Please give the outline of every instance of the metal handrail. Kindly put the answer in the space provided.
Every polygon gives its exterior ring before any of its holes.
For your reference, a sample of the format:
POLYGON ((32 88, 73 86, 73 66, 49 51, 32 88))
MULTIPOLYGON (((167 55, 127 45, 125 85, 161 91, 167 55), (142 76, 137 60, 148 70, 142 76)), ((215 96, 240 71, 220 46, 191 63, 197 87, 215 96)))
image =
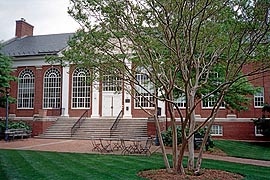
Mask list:
POLYGON ((122 116, 122 112, 124 111, 121 110, 118 115, 111 127, 110 130, 111 131, 115 128, 116 128, 122 116))
POLYGON ((76 132, 79 127, 80 129, 81 123, 82 125, 83 119, 84 121, 86 117, 85 116, 88 111, 89 110, 86 110, 75 123, 72 127, 71 130, 71 136, 73 136, 75 132, 76 132))

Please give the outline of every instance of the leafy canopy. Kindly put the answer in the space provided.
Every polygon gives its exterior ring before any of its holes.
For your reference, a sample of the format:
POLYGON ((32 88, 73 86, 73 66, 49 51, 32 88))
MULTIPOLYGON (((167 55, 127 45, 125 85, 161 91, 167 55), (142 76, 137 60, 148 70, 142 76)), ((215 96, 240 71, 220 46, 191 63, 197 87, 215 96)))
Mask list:
MULTIPOLYGON (((5 95, 6 91, 6 87, 10 87, 10 81, 15 81, 16 79, 15 77, 11 75, 12 69, 12 62, 10 58, 6 56, 1 53, 0 54, 0 95, 0 107, 5 107, 6 98, 5 95)), ((9 99, 9 101, 14 103, 14 99, 12 98, 9 99)))

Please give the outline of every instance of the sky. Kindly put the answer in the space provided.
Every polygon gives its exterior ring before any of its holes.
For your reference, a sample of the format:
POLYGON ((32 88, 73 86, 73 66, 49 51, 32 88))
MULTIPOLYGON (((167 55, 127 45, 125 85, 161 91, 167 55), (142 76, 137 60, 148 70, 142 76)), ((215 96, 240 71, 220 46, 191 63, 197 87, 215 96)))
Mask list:
POLYGON ((79 28, 79 24, 67 13, 67 9, 70 4, 69 0, 0 0, 0 41, 5 41, 15 37, 15 30, 16 20, 23 18, 30 24, 34 26, 34 35, 42 35, 49 34, 66 33, 75 32, 79 28))

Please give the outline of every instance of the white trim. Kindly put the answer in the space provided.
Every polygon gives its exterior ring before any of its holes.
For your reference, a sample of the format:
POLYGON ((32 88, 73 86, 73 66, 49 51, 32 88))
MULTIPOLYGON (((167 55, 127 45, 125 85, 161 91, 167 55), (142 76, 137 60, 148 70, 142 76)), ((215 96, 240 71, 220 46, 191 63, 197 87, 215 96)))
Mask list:
POLYGON ((216 124, 212 125, 211 130, 211 134, 210 132, 211 136, 223 136, 223 126, 221 125, 214 125, 216 124), (217 128, 216 130, 219 132, 217 133, 212 133, 214 127, 218 127, 217 128))
POLYGON ((34 71, 28 68, 25 68, 19 73, 18 78, 17 97, 17 105, 17 109, 34 109, 35 104, 35 76, 34 71), (23 105, 27 104, 27 107, 23 105), (22 107, 18 107, 20 104, 21 106, 22 107), (27 75, 27 77, 24 76, 27 75), (26 98, 25 96, 26 94, 26 98), (34 96, 31 96, 32 95, 34 96))
MULTIPOLYGON (((32 66, 39 67, 45 66, 48 65, 52 65, 50 64, 45 61, 45 57, 43 56, 28 56, 26 57, 15 57, 12 59, 13 63, 12 68, 23 67, 27 66, 30 67, 34 67, 32 66)), ((59 64, 54 64, 57 65, 59 64)))
POLYGON ((61 98, 62 100, 61 105, 62 103, 61 116, 69 117, 69 99, 71 99, 66 97, 69 97, 69 70, 70 70, 69 66, 67 67, 63 67, 62 70, 62 98, 61 98))
POLYGON ((60 94, 61 90, 61 79, 62 79, 60 70, 59 69, 54 67, 50 67, 50 68, 46 70, 43 76, 43 98, 42 105, 43 109, 60 109, 61 107, 61 98, 60 94), (55 77, 51 77, 51 74, 55 74, 56 75, 55 77), (47 90, 47 94, 45 97, 45 90, 47 90), (53 83, 53 86, 51 86, 51 83, 53 83), (54 97, 50 96, 53 95, 54 95, 54 97), (44 106, 45 104, 46 106, 46 107, 44 106), (44 80, 47 79, 46 81, 44 80), (59 96, 58 94, 59 92, 59 96), (56 104, 56 108, 55 106, 56 104), (56 85, 58 86, 55 86, 56 85), (53 100, 55 101, 52 101, 53 100))
POLYGON ((77 67, 78 68, 75 68, 72 74, 72 78, 71 97, 71 109, 90 109, 91 105, 91 86, 87 81, 90 76, 90 74, 89 70, 85 68, 81 68, 77 67), (74 87, 74 83, 75 81, 75 85, 74 87), (89 107, 87 106, 88 104, 89 106, 89 107), (76 94, 75 96, 73 95, 76 94))
POLYGON ((99 98, 100 100, 99 95, 100 95, 99 88, 99 83, 98 81, 94 81, 92 85, 92 101, 91 99, 92 105, 91 103, 92 107, 91 105, 92 109, 92 113, 91 117, 94 118, 98 118, 100 117, 99 110, 99 105, 100 103, 99 100, 100 102, 99 98))
POLYGON ((254 93, 253 102, 254 108, 262 108, 264 103, 265 98, 264 97, 264 87, 259 87, 261 88, 261 92, 259 92, 255 94, 254 93), (255 99, 258 98, 262 98, 262 102, 260 101, 256 102, 259 103, 263 103, 261 104, 263 105, 259 106, 254 105, 256 104, 255 99))

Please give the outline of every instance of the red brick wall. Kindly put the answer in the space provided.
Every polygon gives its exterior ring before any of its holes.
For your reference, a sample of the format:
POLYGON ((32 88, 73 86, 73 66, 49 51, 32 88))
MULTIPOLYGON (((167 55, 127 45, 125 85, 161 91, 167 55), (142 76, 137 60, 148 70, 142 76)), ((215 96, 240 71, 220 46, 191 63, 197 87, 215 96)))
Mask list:
MULTIPOLYGON (((151 120, 147 122, 147 131, 148 137, 151 137, 156 136, 156 128, 155 121, 153 120, 151 120)), ((162 121, 158 124, 160 124, 160 127, 161 131, 166 131, 166 122, 164 121, 162 121)))
MULTIPOLYGON (((262 141, 266 140, 270 141, 270 137, 259 136, 255 136, 255 132, 254 123, 252 122, 216 122, 215 125, 222 125, 223 129, 223 135, 221 136, 212 136, 212 138, 217 139, 222 139, 241 140, 258 140, 262 141)), ((155 136, 156 134, 156 127, 154 121, 150 121, 147 123, 148 135, 149 136, 155 136)), ((160 125, 165 132, 166 122, 164 122, 164 121, 160 123, 160 125)), ((170 126, 170 122, 169 121, 167 125, 170 126)), ((179 123, 178 123, 179 125, 181 124, 179 123)))
MULTIPOLYGON (((17 77, 18 77, 21 72, 26 68, 32 70, 34 74, 35 78, 35 89, 34 108, 32 109, 17 109, 17 105, 16 104, 12 104, 10 105, 9 114, 16 114, 17 117, 33 117, 34 114, 38 114, 39 113, 39 109, 42 109, 43 105, 42 106, 43 100, 43 80, 44 74, 48 69, 52 67, 52 66, 48 65, 49 66, 36 67, 30 66, 17 68, 12 74, 13 75, 17 77)), ((17 99, 18 87, 18 83, 17 81, 13 81, 12 83, 11 81, 11 86, 10 95, 15 98, 17 99)), ((61 109, 48 109, 47 111, 47 115, 50 116, 59 116, 61 113, 61 109)), ((54 66, 55 67, 60 70, 60 74, 62 72, 60 66, 54 66)))
POLYGON ((32 131, 32 135, 35 136, 39 135, 45 132, 54 122, 54 121, 39 120, 35 120, 34 122, 33 120, 32 131))
POLYGON ((55 121, 43 119, 29 120, 31 119, 27 120, 10 120, 9 118, 9 123, 12 122, 17 122, 22 121, 26 123, 31 127, 32 127, 32 136, 36 136, 41 134, 45 132, 54 122, 55 124, 55 121))

